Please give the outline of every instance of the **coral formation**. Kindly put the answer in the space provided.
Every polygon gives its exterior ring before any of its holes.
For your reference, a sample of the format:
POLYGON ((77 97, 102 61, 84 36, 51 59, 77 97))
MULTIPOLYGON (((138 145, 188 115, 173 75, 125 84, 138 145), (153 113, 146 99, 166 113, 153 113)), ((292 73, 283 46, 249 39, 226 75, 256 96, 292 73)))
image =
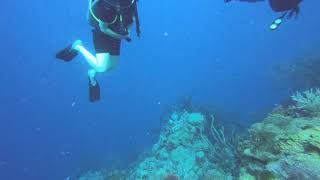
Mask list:
POLYGON ((292 97, 297 103, 296 105, 291 107, 278 109, 269 115, 265 120, 260 123, 254 124, 249 130, 250 138, 240 144, 242 165, 241 176, 245 180, 249 176, 255 179, 320 179, 320 117, 318 112, 320 103, 314 103, 320 98, 320 94, 318 90, 316 91, 311 90, 303 93, 305 94, 298 93, 292 97), (301 116, 291 112, 295 110, 302 110, 300 109, 311 112, 306 116, 301 116))
MULTIPOLYGON (((152 147, 152 155, 141 162, 131 173, 129 179, 166 179, 169 177, 177 177, 180 179, 200 179, 212 177, 220 177, 223 179, 231 179, 231 175, 226 173, 216 164, 210 162, 210 154, 214 153, 212 146, 214 146, 208 139, 204 131, 207 120, 202 113, 192 113, 186 111, 182 113, 173 113, 167 126, 161 134, 158 142, 152 147)), ((222 138, 220 129, 219 136, 216 138, 222 138)), ((226 139, 218 139, 222 141, 226 139)))
POLYGON ((294 95, 292 97, 292 101, 293 99, 296 103, 296 108, 303 110, 311 114, 312 115, 318 115, 316 114, 320 113, 320 90, 318 89, 312 89, 305 91, 302 93, 298 92, 294 95))
POLYGON ((132 168, 126 171, 111 171, 107 172, 101 171, 90 171, 79 178, 79 180, 122 179, 134 179, 141 180, 145 179, 164 180, 187 180, 238 179, 242 180, 303 179, 320 179, 320 90, 314 89, 301 93, 297 93, 292 96, 293 105, 284 107, 278 107, 261 122, 252 125, 248 131, 248 137, 239 139, 237 135, 227 137, 222 126, 216 126, 214 115, 183 110, 172 112, 167 121, 157 143, 153 145, 152 150, 147 157, 141 160, 132 168))

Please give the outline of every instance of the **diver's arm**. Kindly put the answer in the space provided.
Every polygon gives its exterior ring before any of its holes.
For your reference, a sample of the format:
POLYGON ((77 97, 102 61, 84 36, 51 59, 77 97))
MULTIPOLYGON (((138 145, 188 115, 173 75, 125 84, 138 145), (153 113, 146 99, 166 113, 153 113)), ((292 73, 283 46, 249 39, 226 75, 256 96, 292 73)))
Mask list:
POLYGON ((132 23, 130 24, 129 24, 127 28, 128 32, 128 35, 126 36, 130 37, 132 30, 133 23, 132 23))
POLYGON ((126 39, 130 37, 127 35, 124 36, 124 35, 119 34, 115 32, 109 28, 108 27, 107 23, 106 23, 100 21, 99 23, 99 27, 101 31, 102 32, 114 38, 121 39, 126 39))

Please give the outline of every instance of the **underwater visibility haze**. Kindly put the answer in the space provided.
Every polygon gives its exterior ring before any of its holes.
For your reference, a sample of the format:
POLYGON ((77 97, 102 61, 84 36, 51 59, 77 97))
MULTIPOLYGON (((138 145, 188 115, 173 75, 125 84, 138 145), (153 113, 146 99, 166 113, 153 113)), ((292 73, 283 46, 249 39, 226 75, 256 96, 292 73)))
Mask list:
POLYGON ((117 179, 257 179, 261 178, 272 179, 320 179, 320 86, 320 25, 319 2, 315 0, 303 0, 300 4, 300 12, 297 18, 285 19, 275 31, 269 28, 273 21, 283 14, 272 11, 268 2, 251 3, 238 1, 186 0, 137 1, 142 36, 137 37, 134 27, 130 42, 122 41, 119 65, 109 72, 97 75, 101 98, 98 102, 90 103, 88 95, 88 64, 82 55, 67 63, 55 58, 56 53, 79 38, 90 53, 95 50, 92 38, 92 30, 87 20, 88 0, 48 1, 33 0, 29 1, 3 1, 1 15, 1 49, 2 69, 0 73, 1 86, 0 131, 0 180, 117 179))

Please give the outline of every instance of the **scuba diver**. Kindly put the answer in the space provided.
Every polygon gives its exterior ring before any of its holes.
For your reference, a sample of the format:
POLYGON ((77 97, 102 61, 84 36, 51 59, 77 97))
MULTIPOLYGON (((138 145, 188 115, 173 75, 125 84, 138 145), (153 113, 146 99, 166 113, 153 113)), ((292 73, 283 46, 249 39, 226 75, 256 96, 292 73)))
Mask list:
POLYGON ((56 54, 56 58, 68 62, 72 61, 79 53, 83 56, 90 67, 88 71, 89 87, 89 99, 91 103, 100 100, 100 87, 98 82, 96 79, 96 74, 107 72, 115 67, 119 59, 121 40, 131 41, 130 35, 132 23, 135 21, 136 25, 136 32, 138 37, 140 37, 140 27, 137 6, 137 0, 89 0, 88 21, 92 28, 94 49, 95 49, 95 54, 91 54, 83 45, 81 40, 77 40, 56 54))
MULTIPOLYGON (((300 11, 300 10, 299 6, 302 1, 303 0, 268 0, 271 7, 274 12, 282 12, 282 15, 275 19, 270 26, 271 31, 272 30, 275 30, 280 26, 283 21, 284 18, 287 17, 289 19, 293 18, 291 17, 295 17, 295 18, 299 15, 300 11)), ((266 1, 264 0, 240 0, 238 1, 247 2, 257 2, 266 1)), ((225 3, 231 2, 233 0, 224 0, 225 3)))

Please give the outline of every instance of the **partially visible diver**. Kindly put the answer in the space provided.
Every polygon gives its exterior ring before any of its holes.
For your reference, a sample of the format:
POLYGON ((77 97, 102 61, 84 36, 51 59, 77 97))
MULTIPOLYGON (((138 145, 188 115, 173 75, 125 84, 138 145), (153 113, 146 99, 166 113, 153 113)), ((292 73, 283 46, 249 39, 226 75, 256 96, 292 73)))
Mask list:
POLYGON ((83 45, 81 40, 77 40, 56 54, 56 58, 68 62, 74 59, 79 53, 83 55, 86 61, 91 67, 88 71, 89 83, 89 101, 94 102, 100 100, 100 87, 98 82, 96 79, 96 74, 107 72, 115 67, 119 59, 121 40, 131 41, 130 34, 132 25, 135 20, 136 24, 136 32, 138 37, 140 37, 140 27, 137 6, 137 0, 89 0, 88 21, 92 28, 94 49, 95 49, 95 54, 91 54, 83 45))
MULTIPOLYGON (((276 30, 280 26, 283 21, 283 20, 286 16, 289 20, 290 19, 294 17, 296 18, 299 14, 300 12, 300 8, 299 6, 302 1, 303 0, 268 0, 272 10, 275 12, 281 12, 282 14, 282 15, 275 19, 270 26, 271 31, 272 30, 276 30)), ((264 0, 239 0, 237 1, 246 2, 257 2, 266 1, 264 0)), ((231 2, 233 0, 224 0, 225 3, 231 2)))

